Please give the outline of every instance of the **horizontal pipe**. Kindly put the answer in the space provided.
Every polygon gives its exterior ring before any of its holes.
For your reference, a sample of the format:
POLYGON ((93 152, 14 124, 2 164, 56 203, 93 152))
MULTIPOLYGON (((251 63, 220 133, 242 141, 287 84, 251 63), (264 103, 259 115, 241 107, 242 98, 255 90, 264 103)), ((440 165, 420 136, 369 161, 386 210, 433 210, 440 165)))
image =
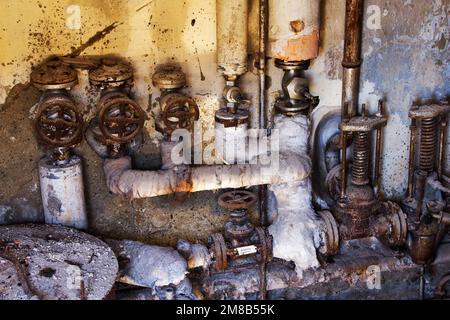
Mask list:
POLYGON ((133 170, 131 166, 131 158, 127 157, 105 160, 104 165, 107 186, 112 193, 119 195, 124 195, 131 199, 154 197, 181 192, 193 192, 231 188, 238 188, 268 184, 278 184, 304 180, 310 175, 311 167, 309 159, 298 154, 280 155, 279 170, 275 170, 269 166, 266 167, 260 164, 248 164, 199 166, 195 167, 183 166, 177 166, 166 170, 148 171, 133 170))

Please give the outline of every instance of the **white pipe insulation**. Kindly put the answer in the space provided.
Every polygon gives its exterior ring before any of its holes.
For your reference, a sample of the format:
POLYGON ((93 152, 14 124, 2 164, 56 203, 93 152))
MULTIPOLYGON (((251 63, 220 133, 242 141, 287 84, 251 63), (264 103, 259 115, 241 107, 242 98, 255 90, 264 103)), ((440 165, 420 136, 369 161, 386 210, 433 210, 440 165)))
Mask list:
MULTIPOLYGON (((309 176, 304 179, 282 184, 270 185, 269 190, 273 192, 274 199, 268 199, 275 203, 276 212, 271 212, 270 216, 271 224, 268 230, 274 239, 273 248, 273 256, 289 261, 293 261, 295 263, 298 276, 301 277, 302 271, 312 267, 317 267, 319 264, 316 253, 316 249, 320 247, 322 240, 322 232, 320 219, 311 206, 312 201, 311 183, 309 176)), ((310 126, 308 118, 302 115, 287 117, 283 115, 277 115, 275 118, 275 125, 274 130, 279 130, 280 140, 280 155, 286 154, 302 156, 303 158, 308 157, 308 150, 310 126)))
POLYGON ((273 58, 288 61, 300 61, 313 59, 317 57, 319 45, 320 0, 269 0, 269 56, 273 58))
POLYGON ((62 225, 82 230, 86 230, 88 226, 88 222, 85 199, 81 158, 73 155, 65 164, 55 164, 47 158, 43 158, 39 163, 39 173, 42 202, 44 211, 45 223, 62 225))
POLYGON ((280 155, 279 170, 275 170, 271 167, 257 164, 217 165, 191 167, 187 166, 177 166, 166 170, 148 171, 132 170, 130 157, 104 160, 104 169, 107 185, 112 193, 126 196, 131 199, 153 197, 171 194, 178 192, 193 192, 231 188, 239 188, 267 184, 278 184, 304 180, 309 175, 311 168, 310 160, 303 155, 298 154, 280 155))
POLYGON ((247 70, 247 43, 248 15, 249 9, 248 0, 216 0, 216 10, 217 14, 216 18, 217 28, 217 59, 218 69, 222 74, 235 76, 244 74, 247 70))

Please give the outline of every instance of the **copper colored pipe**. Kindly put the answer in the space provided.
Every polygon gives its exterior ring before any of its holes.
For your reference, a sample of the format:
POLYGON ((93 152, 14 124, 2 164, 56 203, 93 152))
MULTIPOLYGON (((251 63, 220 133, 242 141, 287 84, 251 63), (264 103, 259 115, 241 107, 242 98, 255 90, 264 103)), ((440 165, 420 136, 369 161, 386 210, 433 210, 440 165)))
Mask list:
POLYGON ((408 178, 408 195, 409 197, 413 197, 413 182, 415 155, 415 149, 417 138, 417 130, 416 121, 417 120, 413 119, 412 120, 410 128, 410 148, 409 157, 408 178))

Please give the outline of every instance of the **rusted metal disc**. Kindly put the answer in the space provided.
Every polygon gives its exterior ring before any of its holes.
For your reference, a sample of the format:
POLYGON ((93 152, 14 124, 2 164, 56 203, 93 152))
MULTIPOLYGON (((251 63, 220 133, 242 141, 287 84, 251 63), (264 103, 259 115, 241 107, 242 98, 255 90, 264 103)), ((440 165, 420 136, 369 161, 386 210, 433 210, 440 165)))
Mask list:
POLYGON ((406 215, 402 210, 399 205, 391 201, 380 202, 380 210, 381 214, 385 215, 390 223, 391 227, 389 232, 382 236, 383 242, 390 246, 400 246, 406 244, 408 230, 407 225, 407 219, 406 215))
POLYGON ((64 95, 52 95, 41 101, 43 102, 39 105, 35 121, 35 129, 39 140, 48 145, 54 147, 71 147, 81 142, 83 129, 83 116, 79 113, 73 100, 64 95))
POLYGON ((192 127, 195 121, 199 120, 199 110, 197 105, 194 100, 188 97, 181 94, 173 93, 166 96, 161 100, 161 104, 163 111, 163 121, 166 127, 165 131, 170 133, 177 129, 187 129, 192 127))
POLYGON ((321 217, 325 225, 326 231, 326 247, 324 251, 320 251, 327 256, 331 256, 337 254, 339 250, 339 232, 337 223, 330 211, 326 210, 318 212, 319 216, 321 217))
POLYGON ((186 77, 180 66, 172 64, 165 64, 158 67, 152 77, 152 81, 153 85, 161 89, 176 89, 184 87, 186 84, 186 77))
POLYGON ((120 98, 110 99, 104 103, 99 113, 99 127, 106 139, 119 143, 128 143, 138 135, 142 131, 145 120, 145 114, 138 104, 129 98, 122 97, 120 98))
POLYGON ((74 86, 78 83, 77 73, 74 69, 69 66, 64 64, 59 60, 51 60, 36 67, 32 72, 30 78, 33 85, 40 90, 53 90, 66 89, 70 88, 74 86))
POLYGON ((91 84, 99 86, 104 86, 113 87, 122 85, 129 81, 133 78, 133 71, 131 66, 117 59, 109 58, 102 59, 99 67, 89 72, 89 79, 91 84))
POLYGON ((251 192, 244 190, 236 190, 232 191, 226 192, 219 196, 218 203, 222 208, 230 210, 248 209, 253 206, 256 202, 257 198, 255 194, 251 192))
POLYGON ((118 269, 117 259, 112 250, 102 241, 88 234, 67 227, 52 225, 39 225, 28 224, 18 225, 0 226, 0 298, 10 299, 83 300, 97 300, 105 298, 111 290, 116 280, 118 269), (8 279, 14 279, 14 283, 2 281, 8 279), (2 266, 7 258, 7 269, 2 266))
POLYGON ((224 239, 222 234, 218 233, 214 233, 209 237, 209 241, 211 249, 213 250, 214 262, 214 267, 218 272, 222 272, 226 269, 228 265, 227 254, 227 247, 224 239))

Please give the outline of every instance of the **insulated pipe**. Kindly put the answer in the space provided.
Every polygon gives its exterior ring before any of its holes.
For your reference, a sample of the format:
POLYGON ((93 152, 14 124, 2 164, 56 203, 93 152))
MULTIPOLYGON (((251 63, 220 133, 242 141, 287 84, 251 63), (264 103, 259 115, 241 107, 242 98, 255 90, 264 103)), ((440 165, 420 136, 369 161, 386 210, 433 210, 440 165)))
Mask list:
POLYGON ((316 58, 318 54, 319 42, 319 30, 320 0, 269 0, 269 54, 272 58, 287 61, 299 61, 310 60, 316 58))
POLYGON ((248 14, 249 10, 248 5, 248 0, 216 0, 217 23, 217 35, 218 69, 223 75, 236 76, 246 73, 247 69, 247 42, 248 14))
POLYGON ((131 158, 127 157, 105 160, 104 165, 107 186, 112 193, 127 196, 131 199, 153 197, 171 194, 179 192, 193 192, 231 188, 238 188, 266 184, 277 184, 303 180, 310 175, 310 160, 298 154, 292 154, 288 156, 280 155, 279 171, 269 166, 265 167, 259 164, 217 165, 192 167, 180 166, 166 170, 150 171, 131 170, 131 158))
POLYGON ((361 46, 362 32, 363 14, 364 0, 346 0, 345 28, 344 51, 342 66, 343 66, 343 78, 342 101, 342 106, 348 105, 347 116, 350 118, 356 115, 358 110, 360 68, 361 62, 361 46))
POLYGON ((41 194, 44 211, 45 223, 62 225, 82 230, 86 230, 88 226, 87 214, 85 201, 84 188, 82 173, 82 159, 76 156, 72 156, 67 163, 59 165, 53 163, 47 158, 43 158, 39 163, 39 171, 41 194))

